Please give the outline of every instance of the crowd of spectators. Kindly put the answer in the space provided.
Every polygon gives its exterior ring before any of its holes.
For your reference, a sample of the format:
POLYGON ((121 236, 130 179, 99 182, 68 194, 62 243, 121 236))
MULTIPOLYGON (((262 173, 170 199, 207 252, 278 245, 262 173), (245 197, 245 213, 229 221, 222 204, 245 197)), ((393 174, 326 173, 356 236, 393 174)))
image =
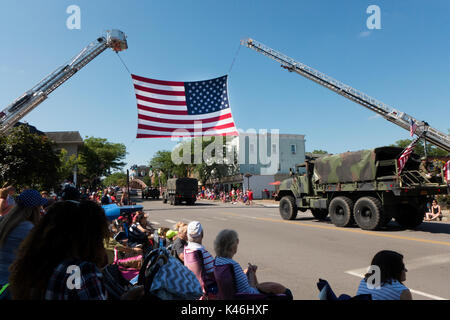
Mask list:
POLYGON ((228 192, 224 191, 220 191, 216 189, 212 189, 203 187, 202 188, 197 197, 198 200, 202 199, 205 200, 219 200, 223 203, 225 203, 251 205, 253 204, 254 194, 251 189, 244 191, 239 188, 233 188, 228 192))
MULTIPOLYGON (((257 266, 250 263, 244 269, 234 258, 238 250, 239 236, 235 230, 225 229, 216 235, 213 245, 215 256, 208 251, 203 243, 205 231, 200 221, 193 221, 188 224, 180 222, 170 228, 166 227, 155 229, 149 222, 147 213, 141 211, 121 216, 112 222, 108 220, 101 205, 112 203, 131 203, 125 196, 119 200, 114 190, 107 189, 101 190, 101 197, 95 197, 98 191, 90 193, 88 189, 80 192, 72 186, 66 186, 60 197, 30 189, 24 191, 14 198, 12 192, 13 188, 8 186, 1 193, 3 215, 0 219, 0 298, 20 300, 104 300, 112 298, 103 271, 112 264, 118 267, 129 286, 121 295, 121 299, 142 299, 145 295, 144 288, 137 283, 140 269, 144 267, 145 257, 158 248, 165 248, 174 259, 193 272, 203 291, 202 299, 223 299, 224 282, 232 283, 234 298, 238 295, 258 296, 262 300, 277 296, 286 299, 293 299, 291 291, 282 284, 274 282, 260 282, 256 276, 257 266), (82 275, 70 286, 74 272, 67 271, 75 267, 82 275), (224 277, 226 265, 232 271, 224 277)), ((361 281, 356 295, 370 295, 374 299, 411 299, 411 293, 403 283, 406 279, 406 268, 401 254, 384 250, 375 255, 371 263, 381 269, 381 282, 377 291, 367 285, 371 275, 367 274, 361 281)), ((239 189, 232 194, 238 202, 239 189)))

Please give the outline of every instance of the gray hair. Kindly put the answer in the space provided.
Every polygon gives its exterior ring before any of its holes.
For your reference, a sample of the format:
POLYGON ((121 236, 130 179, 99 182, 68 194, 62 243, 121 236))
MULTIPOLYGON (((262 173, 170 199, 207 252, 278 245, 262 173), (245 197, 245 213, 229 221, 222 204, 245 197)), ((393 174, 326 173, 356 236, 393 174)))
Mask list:
POLYGON ((202 230, 200 235, 195 236, 195 237, 189 234, 187 234, 188 241, 190 242, 194 242, 200 244, 201 244, 203 237, 203 230, 202 230))
POLYGON ((223 229, 225 230, 220 231, 218 235, 216 237, 214 243, 214 248, 216 255, 216 256, 223 257, 231 257, 232 253, 232 249, 234 245, 238 242, 238 234, 236 231, 228 229, 223 229))

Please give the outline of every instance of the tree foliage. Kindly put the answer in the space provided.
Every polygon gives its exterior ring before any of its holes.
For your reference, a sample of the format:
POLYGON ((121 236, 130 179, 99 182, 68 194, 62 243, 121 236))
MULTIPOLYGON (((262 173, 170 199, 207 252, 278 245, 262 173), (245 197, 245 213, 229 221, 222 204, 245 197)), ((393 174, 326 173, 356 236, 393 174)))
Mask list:
POLYGON ((125 145, 121 143, 112 143, 103 138, 89 137, 84 140, 84 144, 79 155, 79 173, 90 185, 92 187, 98 184, 101 177, 110 175, 112 170, 120 170, 126 164, 122 161, 127 154, 125 145))
POLYGON ((127 174, 123 172, 116 172, 109 175, 105 178, 102 180, 102 184, 104 187, 113 186, 126 186, 127 182, 127 174))
POLYGON ((19 189, 27 187, 39 189, 50 189, 56 186, 59 181, 59 169, 61 165, 61 159, 53 149, 54 143, 44 135, 32 134, 27 126, 23 126, 14 127, 8 135, 4 135, 0 137, 0 179, 2 184, 7 182, 15 186, 19 189))
MULTIPOLYGON (((426 144, 427 156, 448 156, 448 152, 440 148, 435 146, 428 142, 426 144)), ((414 153, 415 153, 421 156, 425 156, 425 151, 423 139, 420 139, 417 143, 414 149, 414 153)), ((394 145, 393 143, 391 146, 395 146, 405 148, 414 140, 408 139, 397 140, 394 145)))

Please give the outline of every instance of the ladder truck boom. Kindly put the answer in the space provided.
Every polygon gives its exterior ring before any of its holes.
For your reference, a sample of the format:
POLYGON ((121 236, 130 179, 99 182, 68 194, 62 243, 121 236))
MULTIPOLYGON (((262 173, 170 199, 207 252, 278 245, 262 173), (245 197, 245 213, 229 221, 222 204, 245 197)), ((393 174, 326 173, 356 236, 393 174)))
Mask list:
POLYGON ((249 38, 241 41, 241 45, 248 47, 280 63, 282 67, 291 72, 295 72, 357 103, 380 115, 387 120, 409 131, 412 120, 417 124, 416 134, 421 136, 426 140, 450 153, 450 137, 447 135, 429 126, 426 122, 418 120, 408 114, 395 109, 362 92, 347 85, 327 75, 289 57, 255 40, 249 38))
POLYGON ((96 57, 108 48, 110 48, 116 52, 124 51, 128 48, 126 37, 124 33, 118 30, 107 31, 106 35, 99 38, 88 45, 69 62, 60 67, 40 81, 39 83, 19 97, 11 104, 0 112, 0 134, 5 134, 22 118, 46 99, 48 95, 60 86, 96 57))

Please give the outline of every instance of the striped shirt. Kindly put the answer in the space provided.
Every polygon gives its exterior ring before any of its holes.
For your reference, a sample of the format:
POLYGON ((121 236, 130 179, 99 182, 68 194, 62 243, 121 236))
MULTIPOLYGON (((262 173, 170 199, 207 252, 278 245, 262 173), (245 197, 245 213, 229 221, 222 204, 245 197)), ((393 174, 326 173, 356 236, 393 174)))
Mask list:
POLYGON ((16 258, 16 254, 19 247, 22 242, 27 236, 30 231, 34 226, 31 222, 27 221, 23 221, 16 226, 10 233, 7 237, 3 247, 0 248, 0 286, 8 283, 10 273, 8 267, 13 263, 16 258))
POLYGON ((188 242, 188 244, 185 248, 185 253, 189 253, 193 252, 197 250, 201 250, 203 258, 203 262, 204 268, 206 273, 210 273, 214 272, 214 259, 210 253, 200 244, 193 242, 188 242))
POLYGON ((384 283, 379 289, 373 288, 375 289, 369 289, 365 280, 366 279, 362 279, 358 288, 357 295, 364 294, 372 294, 372 300, 400 300, 401 293, 405 290, 409 290, 408 288, 396 280, 392 280, 392 284, 384 283))
POLYGON ((241 267, 237 262, 232 259, 223 257, 216 257, 215 262, 216 265, 221 265, 232 264, 234 272, 234 274, 236 289, 237 293, 257 294, 261 294, 260 293, 256 288, 250 286, 248 279, 246 275, 241 267))

